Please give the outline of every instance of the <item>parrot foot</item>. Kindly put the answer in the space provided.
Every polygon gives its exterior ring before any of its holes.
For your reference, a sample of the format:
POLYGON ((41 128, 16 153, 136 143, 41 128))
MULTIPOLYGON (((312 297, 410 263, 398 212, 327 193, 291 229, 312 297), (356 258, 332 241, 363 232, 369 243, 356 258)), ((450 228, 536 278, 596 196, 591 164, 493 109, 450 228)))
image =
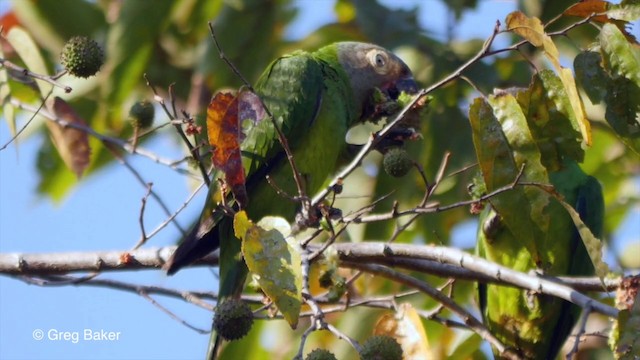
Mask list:
POLYGON ((293 233, 298 232, 308 228, 317 228, 321 226, 321 221, 324 219, 335 220, 343 218, 341 209, 332 207, 325 203, 321 203, 313 207, 306 215, 299 211, 296 215, 293 233))

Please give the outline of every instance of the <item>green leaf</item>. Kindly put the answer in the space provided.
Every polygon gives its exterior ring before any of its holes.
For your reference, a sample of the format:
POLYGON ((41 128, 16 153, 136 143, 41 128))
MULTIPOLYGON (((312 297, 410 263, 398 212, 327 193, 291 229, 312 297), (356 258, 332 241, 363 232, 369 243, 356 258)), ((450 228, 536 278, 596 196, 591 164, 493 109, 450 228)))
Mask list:
POLYGON ((107 44, 106 48, 107 60, 103 68, 109 71, 106 84, 109 104, 118 108, 130 94, 132 89, 142 81, 142 75, 146 68, 159 35, 170 19, 169 13, 176 2, 168 0, 158 0, 156 1, 139 1, 123 2, 120 11, 120 15, 117 20, 110 28, 107 38, 107 44))
POLYGON ((64 42, 73 36, 80 35, 85 35, 89 36, 106 26, 105 15, 95 2, 71 0, 59 0, 55 1, 18 1, 13 4, 15 11, 23 23, 29 24, 28 28, 41 45, 52 51, 59 51, 62 47, 64 42))
POLYGON ((622 32, 614 24, 605 24, 600 34, 600 43, 606 68, 612 73, 614 78, 619 77, 624 77, 634 82, 636 86, 640 87, 640 50, 634 49, 624 36, 622 32))
MULTIPOLYGON (((50 74, 47 67, 35 42, 25 30, 18 26, 14 26, 9 31, 6 37, 7 40, 15 50, 23 62, 24 62, 27 69, 35 73, 46 76, 50 74)), ((36 79, 36 83, 43 98, 52 90, 53 86, 45 81, 36 79)))
POLYGON ((609 81, 605 98, 607 105, 605 118, 609 124, 620 137, 623 142, 632 150, 637 154, 640 154, 640 88, 630 80, 620 77, 609 81))
MULTIPOLYGON (((11 90, 9 84, 9 79, 7 69, 5 66, 0 66, 0 105, 2 106, 2 110, 3 116, 7 122, 12 136, 15 136, 17 130, 16 127, 16 121, 14 108, 10 101, 11 90)), ((0 47, 0 58, 5 59, 1 45, 0 47)))
POLYGON ((247 214, 243 211, 236 214, 234 218, 234 231, 237 237, 242 239, 242 252, 248 268, 253 274, 264 293, 274 302, 292 328, 297 326, 302 300, 302 280, 301 257, 295 241, 288 237, 291 231, 290 227, 287 221, 279 217, 264 217, 255 225, 248 219, 247 214))
POLYGON ((640 19, 640 3, 636 0, 624 0, 619 4, 611 4, 611 9, 607 12, 607 16, 613 19, 626 21, 631 22, 640 19))
MULTIPOLYGON (((471 107, 470 116, 473 132, 473 138, 479 163, 488 192, 493 191, 514 181, 522 166, 526 164, 522 180, 543 183, 549 183, 547 172, 541 162, 540 153, 532 136, 521 108, 514 97, 508 92, 489 97, 488 102, 477 98, 471 107)), ((537 245, 545 243, 545 239, 551 235, 547 233, 550 219, 549 214, 544 211, 550 199, 538 189, 518 187, 508 192, 494 197, 489 200, 492 206, 502 218, 505 224, 513 234, 518 234, 519 239, 532 256, 534 263, 540 264, 544 257, 537 245)))
POLYGON ((535 75, 528 91, 519 92, 517 96, 520 105, 525 113, 529 127, 541 154, 541 161, 548 171, 555 171, 561 167, 563 159, 568 158, 581 162, 584 157, 584 151, 581 145, 582 137, 580 127, 573 111, 562 81, 550 70, 543 70, 535 75))
POLYGON ((602 58, 600 53, 592 51, 584 51, 577 55, 574 61, 574 67, 576 74, 576 79, 582 87, 593 104, 597 104, 602 101, 606 93, 606 86, 609 81, 609 77, 602 67, 602 58))
POLYGON ((463 360, 471 358, 479 349, 483 342, 483 340, 477 333, 473 333, 468 336, 461 342, 457 345, 453 352, 447 357, 450 360, 463 360))

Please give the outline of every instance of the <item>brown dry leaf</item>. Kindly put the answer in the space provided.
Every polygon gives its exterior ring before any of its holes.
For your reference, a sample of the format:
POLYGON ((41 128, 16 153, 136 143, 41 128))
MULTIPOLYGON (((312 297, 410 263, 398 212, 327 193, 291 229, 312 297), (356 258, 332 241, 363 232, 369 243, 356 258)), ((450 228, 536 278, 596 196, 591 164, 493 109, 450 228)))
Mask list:
POLYGON ((219 93, 214 96, 209 105, 207 111, 207 129, 209 142, 213 148, 212 161, 214 165, 225 173, 225 178, 226 184, 232 191, 236 200, 241 207, 244 207, 248 201, 248 198, 245 186, 245 177, 241 155, 240 144, 242 137, 238 116, 238 98, 234 95, 230 93, 219 93))
POLYGON ((421 360, 435 358, 430 350, 426 333, 419 316, 410 303, 402 303, 398 308, 397 313, 387 314, 380 317, 374 328, 374 335, 386 335, 394 338, 401 345, 403 352, 403 360, 421 360))
MULTIPOLYGON (((51 121, 45 122, 51 134, 52 141, 67 167, 75 173, 79 179, 90 162, 91 149, 89 143, 87 132, 68 126, 63 126, 58 123, 51 121)), ((72 124, 86 126, 86 123, 66 101, 56 96, 53 100, 47 101, 47 106, 50 112, 60 119, 72 124)))
MULTIPOLYGON (((593 14, 597 14, 606 12, 610 8, 610 3, 606 1, 596 0, 589 0, 585 1, 582 1, 573 5, 566 9, 563 13, 565 15, 586 18, 593 14)), ((609 22, 610 20, 607 15, 599 15, 592 18, 592 20, 603 23, 605 22, 609 22)))

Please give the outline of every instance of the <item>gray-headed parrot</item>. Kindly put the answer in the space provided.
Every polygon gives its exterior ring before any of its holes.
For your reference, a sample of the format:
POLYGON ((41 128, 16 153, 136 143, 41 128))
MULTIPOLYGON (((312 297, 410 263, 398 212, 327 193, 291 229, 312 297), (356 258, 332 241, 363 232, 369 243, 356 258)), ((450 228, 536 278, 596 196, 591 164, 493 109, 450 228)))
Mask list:
MULTIPOLYGON (((345 139, 348 129, 357 123, 366 120, 373 112, 371 101, 374 91, 381 91, 391 99, 396 99, 400 92, 416 92, 416 84, 407 65, 392 53, 376 45, 354 42, 339 42, 324 47, 314 52, 299 51, 278 58, 268 66, 255 85, 256 92, 273 115, 275 121, 287 140, 297 167, 302 176, 306 193, 312 195, 320 189, 328 177, 335 172, 347 146, 345 139)), ((273 122, 267 119, 249 124, 244 130, 245 135, 241 148, 248 200, 245 210, 251 219, 258 220, 267 215, 278 216, 293 220, 300 204, 284 197, 266 180, 267 174, 276 186, 288 194, 297 195, 297 188, 285 153, 278 139, 273 122)), ((206 204, 198 222, 185 238, 165 266, 166 273, 171 274, 220 247, 220 280, 219 301, 240 295, 248 271, 240 254, 241 242, 234 237, 232 218, 224 214, 218 205, 221 197, 218 183, 212 182, 206 204)))

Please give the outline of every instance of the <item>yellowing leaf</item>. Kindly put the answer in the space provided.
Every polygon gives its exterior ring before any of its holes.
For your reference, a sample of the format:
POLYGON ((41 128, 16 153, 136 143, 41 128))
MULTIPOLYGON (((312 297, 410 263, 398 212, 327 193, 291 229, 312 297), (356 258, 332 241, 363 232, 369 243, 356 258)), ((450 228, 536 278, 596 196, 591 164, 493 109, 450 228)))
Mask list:
POLYGON ((247 266, 254 276, 263 291, 275 304, 293 329, 297 326, 302 300, 302 280, 301 257, 296 244, 293 240, 287 238, 290 233, 290 226, 283 218, 275 217, 265 217, 257 224, 253 224, 247 217, 246 212, 242 211, 234 216, 234 231, 237 237, 242 238, 242 252, 247 266))
POLYGON ((545 35, 543 26, 539 18, 530 18, 520 11, 516 11, 507 15, 505 22, 507 29, 519 35, 528 41, 534 46, 539 47, 543 45, 545 35))
POLYGON ((509 14, 506 19, 507 29, 521 36, 535 46, 541 48, 558 73, 563 84, 576 120, 579 125, 585 145, 590 146, 592 142, 591 135, 590 125, 585 115, 584 106, 579 96, 571 70, 561 67, 559 59, 559 52, 552 40, 545 32, 541 21, 537 18, 530 18, 520 12, 516 11, 509 14))
POLYGON ((585 115, 584 106, 577 89, 573 75, 570 69, 564 68, 560 68, 558 71, 562 82, 569 100, 577 122, 580 128, 585 145, 591 146, 592 142, 591 127, 589 122, 585 115))
POLYGON ((374 335, 386 335, 395 338, 401 346, 403 351, 403 360, 413 360, 430 359, 434 357, 430 350, 426 333, 421 320, 416 311, 410 303, 403 303, 398 308, 397 312, 392 314, 385 314, 379 318, 374 329, 374 335))
MULTIPOLYGON (((75 173, 79 179, 90 162, 91 147, 90 147, 87 133, 81 130, 71 127, 65 127, 52 121, 47 121, 46 124, 51 134, 52 140, 57 150, 67 167, 75 173)), ((84 121, 69 104, 59 97, 55 97, 52 101, 48 101, 47 105, 49 109, 55 116, 72 124, 76 124, 86 126, 84 121)))

